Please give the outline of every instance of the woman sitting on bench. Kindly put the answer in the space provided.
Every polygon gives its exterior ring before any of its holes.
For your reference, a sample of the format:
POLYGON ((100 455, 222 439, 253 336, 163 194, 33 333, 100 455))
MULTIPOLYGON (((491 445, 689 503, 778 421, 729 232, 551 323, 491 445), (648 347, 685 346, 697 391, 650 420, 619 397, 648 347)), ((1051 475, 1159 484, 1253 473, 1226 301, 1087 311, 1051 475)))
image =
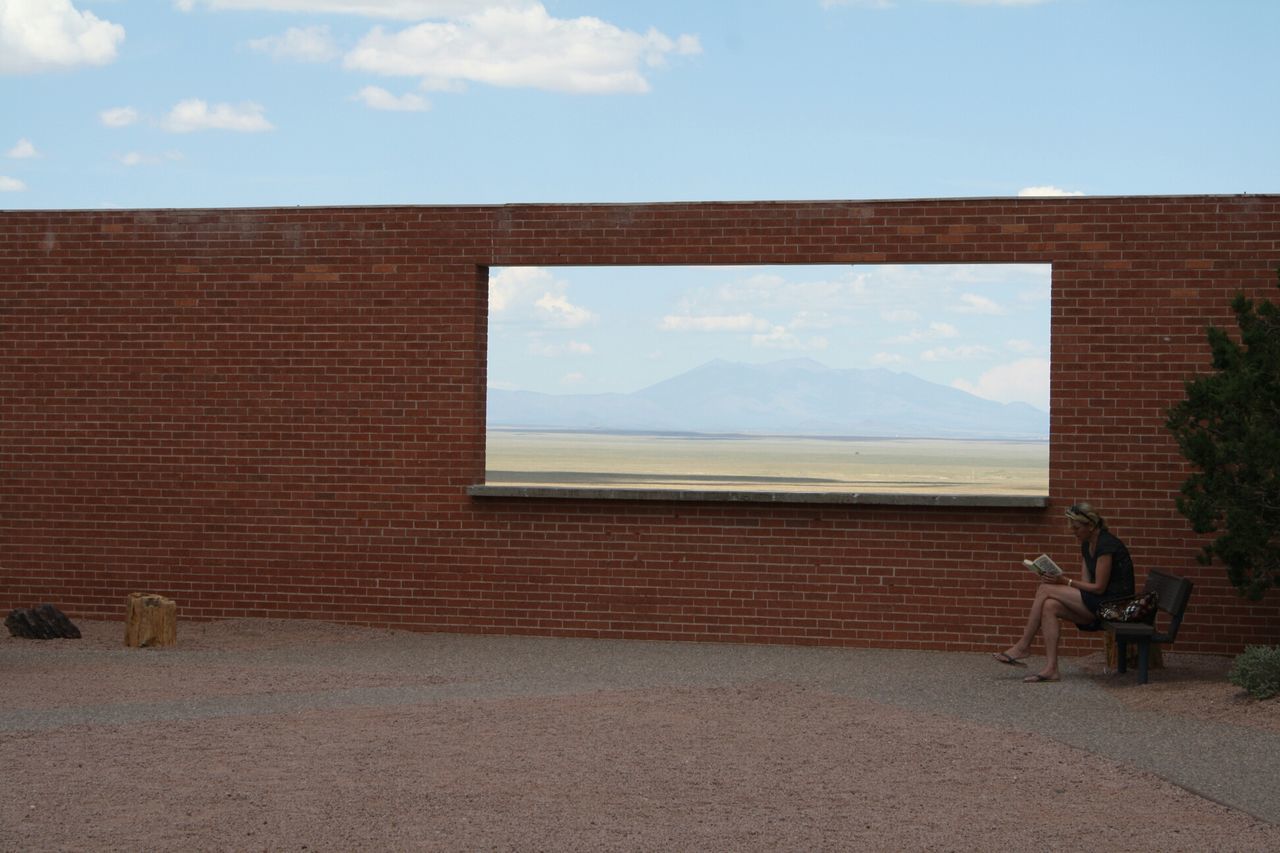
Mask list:
POLYGON ((1002 664, 1025 666, 1021 661, 1029 655, 1035 634, 1042 633, 1046 649, 1047 664, 1039 673, 1027 676, 1024 681, 1029 683, 1058 681, 1060 677, 1058 666, 1059 620, 1074 622, 1081 631, 1096 631, 1102 629, 1098 611, 1102 601, 1134 595, 1134 574, 1132 561, 1126 546, 1107 529, 1104 519, 1087 502, 1071 505, 1066 512, 1071 531, 1080 543, 1083 572, 1078 580, 1065 575, 1043 576, 1030 610, 1023 634, 1019 641, 1005 651, 992 656, 1002 664))

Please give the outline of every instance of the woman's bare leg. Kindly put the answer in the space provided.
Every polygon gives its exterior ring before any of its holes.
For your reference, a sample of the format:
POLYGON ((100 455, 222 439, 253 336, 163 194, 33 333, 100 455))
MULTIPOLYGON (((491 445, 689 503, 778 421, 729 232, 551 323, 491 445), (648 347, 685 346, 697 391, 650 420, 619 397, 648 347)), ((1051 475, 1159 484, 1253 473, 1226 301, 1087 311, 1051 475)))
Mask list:
POLYGON ((1046 651, 1046 664, 1039 674, 1044 678, 1055 679, 1059 677, 1058 664, 1058 647, 1061 630, 1059 618, 1064 615, 1064 609, 1056 599, 1047 599, 1044 605, 1043 612, 1042 632, 1046 651))
POLYGON ((1044 603, 1047 597, 1047 592, 1051 587, 1046 584, 1042 584, 1037 588, 1037 592, 1030 607, 1023 634, 1015 644, 1006 650, 1004 654, 1011 658, 1017 659, 1029 655, 1035 635, 1039 632, 1043 616, 1042 611, 1044 603))
POLYGON ((1077 622, 1088 622, 1093 620, 1093 616, 1084 605, 1079 591, 1067 586, 1050 584, 1041 584, 1031 605, 1024 631, 1018 642, 1004 652, 1007 656, 1015 659, 1025 657, 1029 654, 1036 634, 1044 630, 1047 654, 1050 643, 1048 633, 1051 629, 1054 633, 1052 654, 1053 668, 1056 673, 1056 645, 1060 633, 1057 618, 1064 618, 1077 622), (1051 602, 1055 605, 1054 616, 1048 616, 1047 606, 1051 602))
POLYGON ((1042 606, 1042 633, 1046 649, 1046 664, 1039 674, 1042 679, 1057 680, 1060 676, 1058 665, 1058 649, 1061 631, 1061 620, 1079 623, 1090 621, 1094 618, 1085 607, 1078 592, 1073 590, 1075 595, 1047 597, 1042 606))

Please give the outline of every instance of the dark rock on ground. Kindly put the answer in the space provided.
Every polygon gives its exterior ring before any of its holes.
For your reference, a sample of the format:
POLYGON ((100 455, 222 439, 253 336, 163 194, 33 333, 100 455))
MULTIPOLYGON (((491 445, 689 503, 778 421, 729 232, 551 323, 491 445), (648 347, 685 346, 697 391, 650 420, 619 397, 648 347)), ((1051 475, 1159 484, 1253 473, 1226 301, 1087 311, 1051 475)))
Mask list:
POLYGON ((3 621, 12 636, 36 639, 54 639, 58 638, 77 639, 81 638, 81 632, 70 620, 67 616, 54 606, 46 603, 32 608, 13 609, 3 621))

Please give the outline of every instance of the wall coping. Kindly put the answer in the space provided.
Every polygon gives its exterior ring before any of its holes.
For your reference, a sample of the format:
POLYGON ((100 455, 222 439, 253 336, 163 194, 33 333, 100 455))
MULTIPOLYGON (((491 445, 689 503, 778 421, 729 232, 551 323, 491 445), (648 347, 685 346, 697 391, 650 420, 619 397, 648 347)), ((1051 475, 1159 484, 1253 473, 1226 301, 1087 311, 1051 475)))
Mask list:
POLYGON ((112 215, 295 212, 406 210, 497 210, 559 208, 582 209, 605 208, 667 208, 674 207, 741 206, 766 207, 844 205, 926 205, 954 203, 1013 203, 1030 206, 1052 204, 1087 205, 1111 201, 1135 203, 1181 201, 1206 202, 1259 199, 1272 200, 1280 194, 1272 192, 1186 194, 1182 193, 1126 195, 1108 194, 1077 196, 1015 196, 1001 195, 838 198, 740 199, 597 201, 525 201, 480 203, 472 202, 284 205, 239 205, 203 207, 71 208, 16 207, 0 209, 0 217, 58 214, 112 215))

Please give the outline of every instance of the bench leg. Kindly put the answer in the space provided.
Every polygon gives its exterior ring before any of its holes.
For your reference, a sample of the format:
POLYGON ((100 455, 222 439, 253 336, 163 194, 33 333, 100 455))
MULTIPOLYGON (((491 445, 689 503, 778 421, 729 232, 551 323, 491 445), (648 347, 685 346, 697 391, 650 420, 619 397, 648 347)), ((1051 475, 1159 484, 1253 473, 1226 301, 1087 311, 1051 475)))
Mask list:
POLYGON ((1124 674, 1127 670, 1127 639, 1117 635, 1115 638, 1117 657, 1117 673, 1124 674))
POLYGON ((1150 641, 1139 640, 1139 665, 1138 684, 1146 684, 1148 681, 1148 669, 1150 645, 1150 641))

